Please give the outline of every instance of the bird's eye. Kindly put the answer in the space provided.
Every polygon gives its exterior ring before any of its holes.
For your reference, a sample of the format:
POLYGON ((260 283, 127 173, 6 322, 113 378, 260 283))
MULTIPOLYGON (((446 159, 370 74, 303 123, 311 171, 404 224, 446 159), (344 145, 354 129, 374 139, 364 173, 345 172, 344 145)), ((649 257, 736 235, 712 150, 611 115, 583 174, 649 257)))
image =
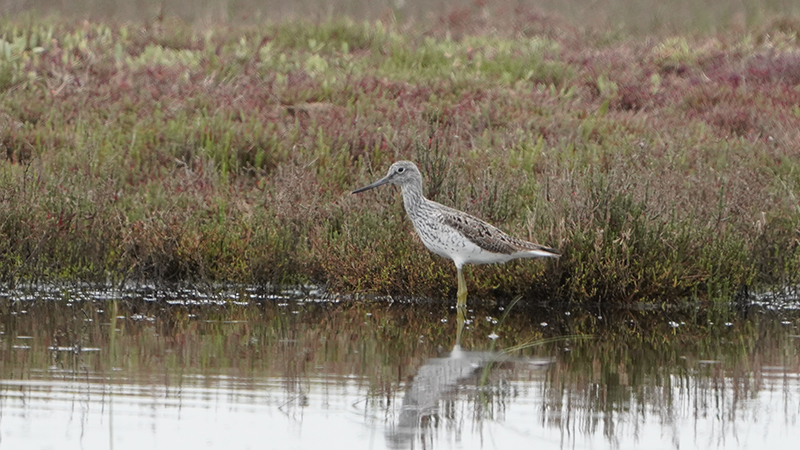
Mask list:
POLYGON ((401 167, 397 169, 397 173, 401 173, 404 172, 404 168, 402 167, 401 167))

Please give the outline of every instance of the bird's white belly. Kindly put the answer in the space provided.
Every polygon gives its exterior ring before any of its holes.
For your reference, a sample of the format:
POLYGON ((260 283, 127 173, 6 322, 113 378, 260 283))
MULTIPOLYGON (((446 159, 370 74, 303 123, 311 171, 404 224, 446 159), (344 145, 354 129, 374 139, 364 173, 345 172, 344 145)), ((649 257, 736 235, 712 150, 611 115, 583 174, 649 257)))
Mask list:
POLYGON ((434 228, 429 225, 424 227, 416 227, 415 223, 415 228, 423 243, 428 249, 434 253, 443 257, 451 259, 458 266, 465 264, 480 264, 501 263, 509 261, 513 257, 510 255, 500 254, 487 251, 478 246, 453 229, 445 225, 441 224, 434 228), (423 228, 423 232, 419 229, 423 228))

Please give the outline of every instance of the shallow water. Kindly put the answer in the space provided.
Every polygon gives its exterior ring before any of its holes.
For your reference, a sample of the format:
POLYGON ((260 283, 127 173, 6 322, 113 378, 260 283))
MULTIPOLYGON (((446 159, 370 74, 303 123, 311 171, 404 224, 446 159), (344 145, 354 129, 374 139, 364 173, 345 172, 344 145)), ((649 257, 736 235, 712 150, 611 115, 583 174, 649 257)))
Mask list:
POLYGON ((266 294, 250 289, 200 293, 192 290, 131 289, 122 291, 38 288, 0 293, 0 449, 75 448, 260 448, 383 448, 692 449, 792 448, 800 434, 800 316, 794 299, 757 298, 734 310, 711 313, 695 307, 676 312, 649 305, 618 311, 543 308, 524 304, 483 306, 468 310, 460 348, 454 348, 458 315, 445 302, 327 301, 303 292, 266 294))

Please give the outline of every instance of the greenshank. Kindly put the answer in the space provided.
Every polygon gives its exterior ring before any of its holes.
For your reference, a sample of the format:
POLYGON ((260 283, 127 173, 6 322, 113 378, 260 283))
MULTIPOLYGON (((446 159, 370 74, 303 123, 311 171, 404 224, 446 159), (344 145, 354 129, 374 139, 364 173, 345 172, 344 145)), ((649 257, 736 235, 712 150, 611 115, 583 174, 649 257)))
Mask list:
POLYGON ((421 173, 416 165, 409 161, 398 161, 393 164, 385 177, 371 184, 353 191, 354 194, 375 188, 385 184, 393 184, 401 187, 405 209, 417 233, 425 246, 433 253, 452 260, 456 266, 458 279, 457 304, 460 308, 466 305, 467 290, 462 270, 464 264, 481 264, 502 263, 519 258, 557 258, 561 255, 557 250, 513 237, 476 217, 425 198, 423 194, 421 173))

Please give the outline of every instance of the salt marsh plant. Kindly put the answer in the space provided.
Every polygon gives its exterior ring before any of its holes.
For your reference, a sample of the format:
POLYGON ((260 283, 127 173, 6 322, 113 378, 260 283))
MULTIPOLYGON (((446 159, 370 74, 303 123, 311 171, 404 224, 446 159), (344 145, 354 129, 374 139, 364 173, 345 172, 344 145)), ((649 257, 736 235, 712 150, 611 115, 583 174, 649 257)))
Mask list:
POLYGON ((364 291, 404 295, 451 296, 451 266, 422 249, 403 215, 399 197, 391 190, 375 193, 369 201, 353 201, 346 192, 379 174, 395 159, 413 159, 420 163, 433 199, 492 221, 514 234, 562 249, 560 262, 546 265, 515 262, 503 267, 479 267, 472 291, 485 298, 517 295, 577 301, 624 302, 670 298, 726 299, 743 287, 794 282, 800 265, 798 187, 799 22, 782 18, 745 29, 690 36, 656 36, 645 42, 618 33, 614 39, 563 25, 562 21, 524 10, 496 22, 468 16, 411 24, 333 19, 316 23, 295 20, 235 26, 189 24, 173 19, 143 24, 32 18, 4 19, 0 27, 0 277, 5 283, 52 278, 72 281, 177 280, 261 283, 314 282, 334 291, 364 291))

